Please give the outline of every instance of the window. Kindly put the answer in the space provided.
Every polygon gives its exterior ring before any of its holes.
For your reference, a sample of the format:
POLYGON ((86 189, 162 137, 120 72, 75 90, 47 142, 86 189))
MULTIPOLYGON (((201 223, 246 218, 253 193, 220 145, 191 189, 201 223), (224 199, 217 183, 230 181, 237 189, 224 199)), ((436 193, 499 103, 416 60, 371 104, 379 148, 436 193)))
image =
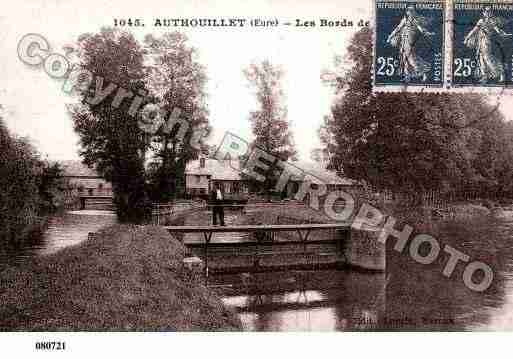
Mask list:
POLYGON ((196 178, 196 183, 200 183, 201 181, 201 175, 197 175, 195 176, 196 178))

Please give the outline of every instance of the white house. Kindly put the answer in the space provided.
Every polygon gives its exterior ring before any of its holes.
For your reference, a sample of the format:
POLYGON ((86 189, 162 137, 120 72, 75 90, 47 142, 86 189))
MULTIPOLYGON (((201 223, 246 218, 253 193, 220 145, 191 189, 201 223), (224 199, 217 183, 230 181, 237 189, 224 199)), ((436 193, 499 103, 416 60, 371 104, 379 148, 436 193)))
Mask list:
POLYGON ((101 177, 95 170, 88 167, 81 162, 68 160, 66 161, 59 162, 63 169, 63 177, 67 182, 70 187, 69 189, 79 195, 86 196, 112 196, 112 185, 101 177))
POLYGON ((241 177, 240 166, 238 161, 219 160, 201 157, 199 160, 189 162, 185 170, 186 180, 186 192, 191 195, 197 195, 206 194, 217 184, 221 186, 222 190, 226 193, 248 193, 248 186, 241 177))

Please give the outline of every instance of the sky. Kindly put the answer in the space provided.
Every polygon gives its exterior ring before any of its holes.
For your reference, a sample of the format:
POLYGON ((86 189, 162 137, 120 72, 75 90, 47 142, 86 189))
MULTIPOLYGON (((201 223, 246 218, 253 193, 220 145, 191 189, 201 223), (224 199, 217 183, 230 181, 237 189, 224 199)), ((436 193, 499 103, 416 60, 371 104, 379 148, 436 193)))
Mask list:
MULTIPOLYGON (((311 150, 320 146, 317 131, 333 100, 333 91, 321 83, 321 70, 332 67, 334 55, 344 55, 348 41, 359 27, 308 27, 281 26, 269 28, 211 28, 153 27, 155 18, 225 18, 230 17, 278 19, 279 23, 314 20, 319 26, 319 19, 360 21, 371 19, 372 0, 349 1, 333 0, 269 0, 265 1, 157 0, 146 0, 142 2, 129 2, 125 0, 27 0, 4 3, 0 21, 0 52, 2 56, 0 71, 0 104, 5 107, 3 116, 9 128, 18 135, 30 137, 41 153, 52 160, 78 159, 78 138, 73 131, 72 124, 64 106, 75 101, 61 91, 62 81, 51 78, 39 67, 29 67, 21 62, 17 55, 17 43, 26 33, 37 33, 46 38, 55 52, 63 54, 63 45, 74 43, 80 34, 99 31, 101 27, 114 25, 114 19, 141 18, 146 26, 128 28, 140 39, 150 32, 157 36, 166 32, 178 30, 188 34, 191 45, 199 50, 199 60, 207 66, 210 121, 214 131, 208 143, 219 144, 226 130, 248 140, 252 139, 248 113, 256 108, 254 92, 241 71, 253 62, 267 59, 285 69, 286 73, 283 84, 291 127, 300 159, 308 160, 311 150)), ((513 101, 509 99, 503 103, 503 112, 512 113, 513 101)))

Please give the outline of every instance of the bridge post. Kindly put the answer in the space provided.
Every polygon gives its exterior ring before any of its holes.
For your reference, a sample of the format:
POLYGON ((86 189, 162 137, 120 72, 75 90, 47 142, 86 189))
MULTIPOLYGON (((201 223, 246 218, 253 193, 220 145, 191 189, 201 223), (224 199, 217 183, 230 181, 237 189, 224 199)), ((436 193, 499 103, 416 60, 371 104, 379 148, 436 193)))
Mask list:
POLYGON ((377 240, 381 229, 377 227, 367 227, 359 229, 350 228, 351 233, 342 248, 345 259, 348 265, 364 269, 380 271, 385 271, 386 258, 385 245, 377 240))
POLYGON ((204 280, 205 268, 204 269, 205 264, 204 263, 199 257, 194 256, 190 256, 183 259, 183 263, 185 267, 189 270, 191 275, 191 279, 200 282, 204 280))
POLYGON ((203 233, 205 242, 204 248, 205 268, 205 278, 208 278, 208 273, 209 269, 208 264, 208 249, 213 232, 211 231, 207 232, 205 232, 203 233))

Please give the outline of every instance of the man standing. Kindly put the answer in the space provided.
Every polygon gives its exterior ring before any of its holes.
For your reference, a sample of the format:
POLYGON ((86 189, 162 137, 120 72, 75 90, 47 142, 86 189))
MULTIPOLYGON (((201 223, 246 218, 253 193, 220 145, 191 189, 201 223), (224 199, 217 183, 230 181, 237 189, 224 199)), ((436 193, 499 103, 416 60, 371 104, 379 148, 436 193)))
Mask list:
POLYGON ((213 226, 217 225, 217 217, 219 217, 219 221, 221 226, 225 226, 224 219, 223 196, 222 192, 217 183, 211 193, 211 198, 213 218, 213 226))

